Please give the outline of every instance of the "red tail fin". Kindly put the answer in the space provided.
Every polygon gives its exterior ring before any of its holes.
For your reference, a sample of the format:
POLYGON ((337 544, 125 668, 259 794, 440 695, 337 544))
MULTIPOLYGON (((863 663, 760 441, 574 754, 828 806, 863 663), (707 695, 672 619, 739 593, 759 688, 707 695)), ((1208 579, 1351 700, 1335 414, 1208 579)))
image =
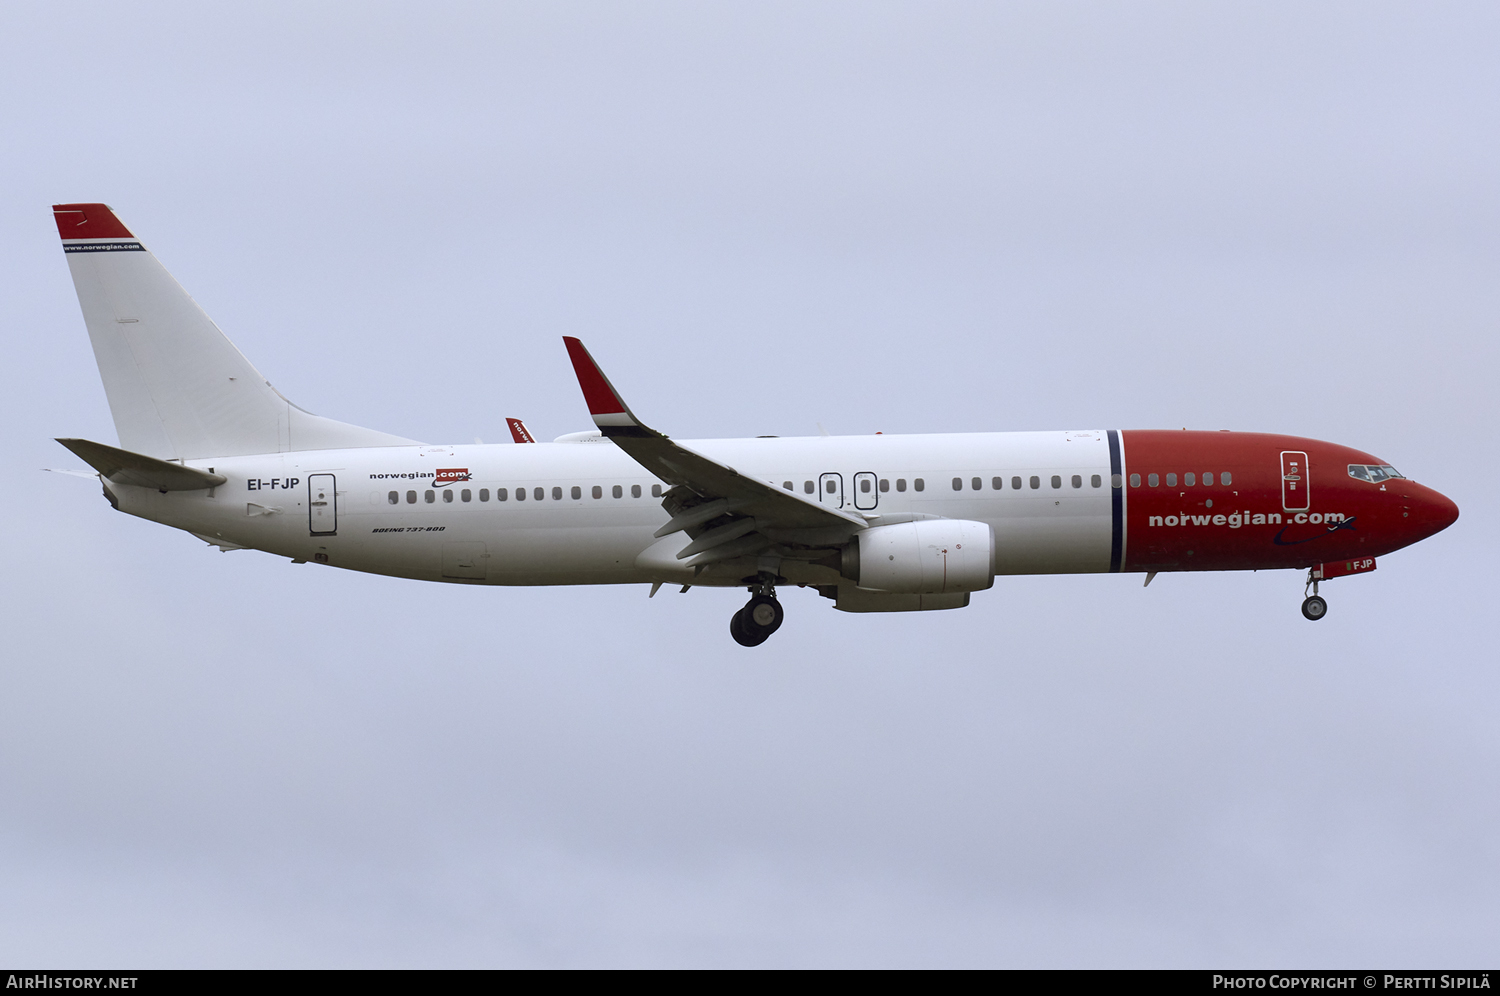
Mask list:
POLYGON ((134 239, 133 235, 119 220, 107 205, 98 203, 53 204, 54 217, 62 240, 90 239, 134 239))

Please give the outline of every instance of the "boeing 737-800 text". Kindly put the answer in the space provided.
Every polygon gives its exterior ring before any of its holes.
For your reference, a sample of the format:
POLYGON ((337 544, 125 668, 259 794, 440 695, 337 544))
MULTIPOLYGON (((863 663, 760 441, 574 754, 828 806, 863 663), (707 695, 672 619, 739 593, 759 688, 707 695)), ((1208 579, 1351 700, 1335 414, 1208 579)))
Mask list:
MULTIPOLYGON (((305 562, 422 580, 495 585, 641 584, 748 588, 752 598, 731 618, 731 634, 746 647, 762 643, 783 621, 777 586, 809 586, 847 612, 959 609, 998 575, 1113 572, 1157 572, 1287 569, 1307 570, 1302 613, 1311 620, 1326 614, 1319 581, 1374 569, 1377 558, 1432 535, 1457 520, 1455 503, 1366 452, 1311 439, 1255 433, 1120 430, 673 440, 639 421, 578 339, 563 340, 597 430, 534 445, 431 445, 310 414, 278 394, 105 204, 62 204, 54 212, 119 438, 117 447, 81 439, 58 440, 96 470, 114 508, 189 532, 224 550, 257 549, 305 562)), ((516 442, 534 442, 519 420, 510 420, 516 442)))

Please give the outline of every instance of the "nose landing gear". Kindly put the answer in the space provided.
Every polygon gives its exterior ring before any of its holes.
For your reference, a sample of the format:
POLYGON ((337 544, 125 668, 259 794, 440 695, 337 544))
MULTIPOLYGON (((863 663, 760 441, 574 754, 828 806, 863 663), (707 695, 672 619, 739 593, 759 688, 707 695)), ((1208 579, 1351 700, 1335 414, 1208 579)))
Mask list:
POLYGON ((1304 590, 1304 595, 1310 589, 1312 594, 1304 599, 1301 610, 1305 618, 1311 621, 1317 621, 1323 618, 1328 610, 1327 602, 1318 593, 1318 580, 1314 575, 1314 570, 1310 569, 1307 583, 1304 590))
POLYGON ((733 638, 740 646, 753 647, 761 644, 780 627, 784 619, 784 611, 775 596, 775 583, 779 578, 763 571, 749 587, 753 597, 731 618, 730 631, 733 638))

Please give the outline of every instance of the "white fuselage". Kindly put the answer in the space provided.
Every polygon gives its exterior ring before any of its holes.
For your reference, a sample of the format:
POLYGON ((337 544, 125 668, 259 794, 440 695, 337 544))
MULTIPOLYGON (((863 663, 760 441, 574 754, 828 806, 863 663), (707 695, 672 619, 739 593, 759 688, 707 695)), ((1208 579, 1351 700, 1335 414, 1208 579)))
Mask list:
MULTIPOLYGON (((659 496, 662 485, 609 440, 593 436, 574 441, 524 445, 402 446, 290 452, 191 461, 228 479, 212 491, 165 492, 110 484, 120 510, 186 530, 225 548, 241 547, 367 572, 424 580, 497 585, 548 585, 658 582, 733 583, 695 576, 672 556, 690 541, 682 532, 657 540, 652 533, 668 520, 659 496), (443 471, 466 471, 467 480, 438 480, 443 471)), ((1105 572, 1111 560, 1110 458, 1105 431, 1076 431, 689 440, 680 443, 748 475, 866 517, 872 525, 923 514, 986 522, 994 528, 998 574, 1105 572)), ((793 583, 821 583, 835 576, 814 565, 789 563, 783 572, 793 583)))

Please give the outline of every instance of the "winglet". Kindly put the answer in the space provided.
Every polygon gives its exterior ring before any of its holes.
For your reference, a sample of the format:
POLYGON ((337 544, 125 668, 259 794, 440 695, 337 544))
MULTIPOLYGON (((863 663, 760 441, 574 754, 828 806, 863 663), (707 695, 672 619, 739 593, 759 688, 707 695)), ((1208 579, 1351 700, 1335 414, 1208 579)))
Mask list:
POLYGON ((522 420, 517 418, 507 417, 505 420, 515 443, 520 444, 536 442, 522 420))
POLYGON ((635 418, 579 339, 565 336, 564 340, 587 405, 596 425, 605 436, 628 435, 655 435, 635 418))

